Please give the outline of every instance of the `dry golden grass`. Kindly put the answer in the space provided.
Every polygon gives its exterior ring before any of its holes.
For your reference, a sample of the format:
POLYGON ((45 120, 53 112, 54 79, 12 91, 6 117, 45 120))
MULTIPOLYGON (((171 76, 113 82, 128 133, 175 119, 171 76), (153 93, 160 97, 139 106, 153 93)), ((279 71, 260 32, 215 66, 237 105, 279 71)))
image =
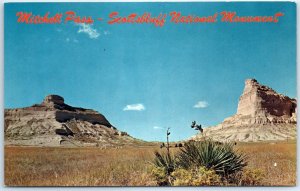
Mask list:
POLYGON ((150 165, 149 161, 153 159, 153 154, 154 150, 151 148, 139 148, 107 149, 103 150, 96 148, 40 148, 18 147, 5 147, 5 184, 9 186, 109 186, 114 186, 133 185, 137 186, 156 185, 150 176, 150 165))
MULTIPOLYGON (((11 147, 5 147, 5 184, 8 186, 156 186, 156 183, 150 173, 152 167, 150 163, 154 157, 154 150, 160 150, 155 147, 144 147, 116 149, 112 148, 103 150, 96 148, 57 148, 11 147)), ((265 171, 266 177, 263 181, 263 185, 295 185, 296 181, 296 142, 288 143, 281 142, 273 144, 267 143, 258 143, 238 144, 237 148, 248 155, 248 166, 254 168, 260 168, 265 171), (275 162, 278 166, 273 166, 275 162)))
POLYGON ((291 186, 296 185, 296 161, 297 163, 296 154, 296 141, 291 142, 264 143, 258 143, 238 144, 237 148, 242 152, 247 155, 248 167, 253 168, 258 168, 264 170, 266 176, 261 185, 268 186, 291 186))

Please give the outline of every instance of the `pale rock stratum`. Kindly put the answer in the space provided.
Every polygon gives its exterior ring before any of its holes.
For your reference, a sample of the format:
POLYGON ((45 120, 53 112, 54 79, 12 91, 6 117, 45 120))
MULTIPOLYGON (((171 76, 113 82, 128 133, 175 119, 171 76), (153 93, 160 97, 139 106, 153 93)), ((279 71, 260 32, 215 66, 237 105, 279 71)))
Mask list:
POLYGON ((111 125, 105 116, 93 110, 75 107, 73 107, 64 103, 64 98, 57 95, 50 95, 45 97, 45 98, 41 104, 36 104, 30 107, 14 109, 5 109, 4 123, 5 141, 5 145, 16 145, 39 146, 97 146, 101 147, 118 146, 134 144, 141 142, 141 141, 133 138, 125 132, 121 132, 111 125))
POLYGON ((276 92, 272 89, 264 85, 259 84, 257 80, 253 79, 246 79, 243 93, 240 97, 236 114, 226 119, 220 124, 216 126, 204 128, 203 134, 198 134, 190 138, 190 140, 200 140, 210 138, 214 140, 222 142, 233 141, 247 142, 270 141, 290 140, 296 138, 296 110, 297 104, 296 100, 283 95, 276 92))

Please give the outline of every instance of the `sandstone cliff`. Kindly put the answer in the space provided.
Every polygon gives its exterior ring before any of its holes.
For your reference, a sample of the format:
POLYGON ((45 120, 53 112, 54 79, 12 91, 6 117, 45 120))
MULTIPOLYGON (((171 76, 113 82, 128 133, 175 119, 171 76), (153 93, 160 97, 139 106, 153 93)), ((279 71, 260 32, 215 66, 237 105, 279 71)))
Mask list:
POLYGON ((105 116, 93 110, 74 107, 68 105, 64 103, 64 99, 60 96, 56 95, 48 95, 41 104, 36 104, 30 107, 14 109, 5 109, 4 124, 5 140, 5 144, 11 145, 54 146, 68 145, 69 146, 94 146, 105 147, 115 145, 133 144, 138 141, 127 134, 118 130, 112 126, 105 116))
POLYGON ((247 142, 283 140, 296 139, 296 110, 297 104, 296 100, 283 95, 276 92, 272 89, 266 86, 260 84, 254 79, 246 79, 244 90, 239 100, 237 112, 235 115, 225 119, 222 123, 216 126, 205 128, 203 134, 194 136, 190 139, 195 140, 200 140, 206 138, 211 138, 215 140, 223 142, 228 141, 240 141, 247 142))

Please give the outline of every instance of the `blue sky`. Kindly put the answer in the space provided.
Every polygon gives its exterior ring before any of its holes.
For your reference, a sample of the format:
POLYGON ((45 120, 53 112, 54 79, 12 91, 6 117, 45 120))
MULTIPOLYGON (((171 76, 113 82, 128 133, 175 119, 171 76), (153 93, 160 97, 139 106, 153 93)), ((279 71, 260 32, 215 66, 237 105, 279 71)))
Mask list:
POLYGON ((236 112, 238 100, 243 90, 244 80, 248 78, 255 78, 260 82, 271 87, 277 91, 291 97, 296 97, 296 20, 295 3, 256 3, 251 3, 92 3, 22 4, 5 4, 5 108, 25 107, 42 101, 47 94, 57 94, 63 96, 67 104, 96 110, 105 115, 110 122, 119 129, 139 139, 165 141, 165 127, 171 127, 171 141, 185 139, 196 133, 189 125, 195 120, 205 126, 216 125, 236 112), (156 15, 173 11, 179 11, 183 14, 191 14, 205 16, 225 11, 235 11, 240 15, 273 15, 277 12, 285 13, 278 23, 225 23, 219 22, 211 24, 170 24, 169 17, 164 27, 156 27, 150 24, 137 25, 107 25, 108 15, 114 10, 125 16, 134 12, 140 14, 147 12, 156 15), (86 16, 101 17, 105 20, 91 26, 77 25, 72 23, 53 25, 26 25, 17 23, 15 14, 19 11, 25 11, 43 15, 47 12, 51 14, 73 10, 79 15, 86 16))

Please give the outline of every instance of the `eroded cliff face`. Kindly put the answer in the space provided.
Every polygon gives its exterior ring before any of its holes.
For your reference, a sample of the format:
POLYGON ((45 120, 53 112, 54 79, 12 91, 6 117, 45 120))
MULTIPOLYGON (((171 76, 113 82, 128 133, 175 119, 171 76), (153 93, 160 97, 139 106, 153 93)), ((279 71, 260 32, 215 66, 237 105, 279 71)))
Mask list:
MULTIPOLYGON (((237 112, 237 115, 240 115, 252 117, 260 117, 258 116, 269 118, 271 121, 277 117, 288 119, 294 117, 296 112, 296 100, 275 92, 274 90, 266 86, 260 84, 254 79, 247 79, 245 82, 245 86, 244 91, 239 100, 237 112)), ((293 121, 297 119, 292 119, 293 121)), ((289 121, 287 122, 293 122, 289 121)))
POLYGON ((292 99, 288 97, 278 93, 272 89, 264 85, 259 84, 258 80, 252 79, 246 79, 244 90, 240 98, 238 104, 237 113, 234 115, 225 119, 222 123, 216 126, 205 128, 203 134, 192 137, 193 140, 199 140, 205 138, 211 138, 218 141, 243 141, 247 142, 252 141, 286 140, 296 138, 296 110, 297 104, 296 99, 292 99))
POLYGON ((60 96, 56 95, 48 95, 41 104, 36 104, 30 107, 14 109, 5 109, 4 123, 5 139, 6 144, 41 146, 59 146, 63 145, 76 146, 85 146, 83 145, 105 147, 115 145, 129 144, 136 141, 125 132, 121 132, 111 125, 109 121, 105 117, 105 116, 93 110, 75 107, 70 106, 64 103, 64 99, 60 96))

